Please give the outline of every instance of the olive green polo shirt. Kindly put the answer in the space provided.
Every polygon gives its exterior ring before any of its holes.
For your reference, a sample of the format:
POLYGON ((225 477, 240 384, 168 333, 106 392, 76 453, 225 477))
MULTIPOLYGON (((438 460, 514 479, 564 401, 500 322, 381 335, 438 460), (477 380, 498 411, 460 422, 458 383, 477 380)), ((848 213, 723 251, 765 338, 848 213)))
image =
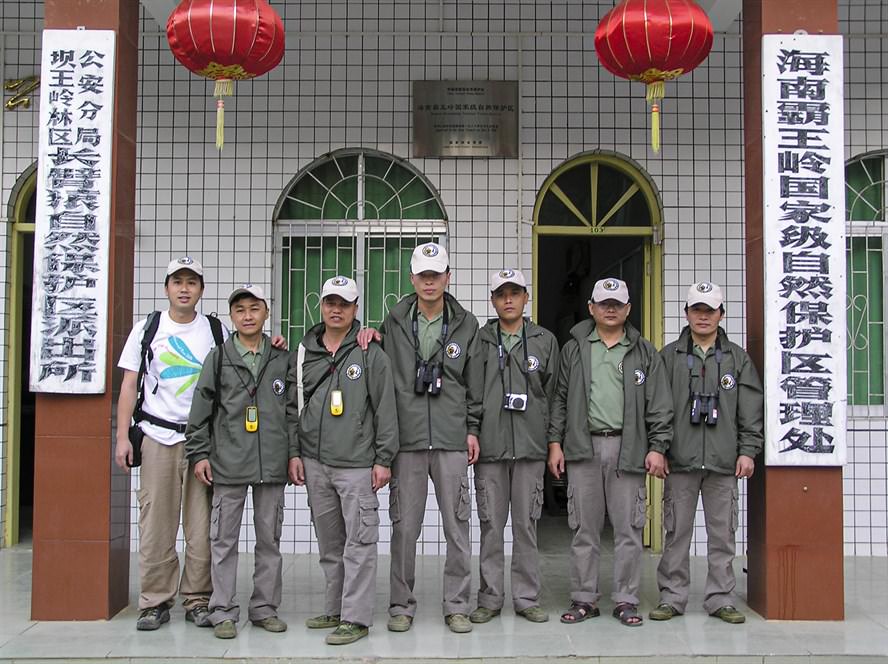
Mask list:
POLYGON ((504 350, 508 353, 514 348, 521 339, 522 335, 519 333, 511 334, 503 332, 501 333, 504 350))
MULTIPOLYGON (((435 316, 430 320, 420 311, 417 318, 418 326, 419 348, 420 356, 425 360, 431 359, 434 354, 440 350, 441 344, 440 345, 443 323, 443 308, 442 312, 435 316)), ((410 311, 411 320, 417 304, 414 304, 410 311)))
POLYGON ((620 340, 610 349, 600 338, 595 327, 587 338, 590 342, 591 381, 589 394, 588 421, 590 431, 598 431, 619 430, 623 428, 624 394, 622 363, 630 345, 629 339, 624 332, 620 340))
POLYGON ((240 342, 239 336, 236 332, 232 335, 235 348, 252 374, 254 379, 258 377, 259 370, 262 365, 262 358, 266 348, 266 341, 264 336, 261 338, 258 350, 254 352, 248 349, 240 342))

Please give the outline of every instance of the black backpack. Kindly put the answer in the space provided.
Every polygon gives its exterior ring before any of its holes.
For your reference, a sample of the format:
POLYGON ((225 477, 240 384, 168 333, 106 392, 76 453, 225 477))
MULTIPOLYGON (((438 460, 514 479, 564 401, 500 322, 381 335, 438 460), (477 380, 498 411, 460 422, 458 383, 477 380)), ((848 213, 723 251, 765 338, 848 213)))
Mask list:
MULTIPOLYGON (((144 420, 161 427, 173 430, 182 435, 185 431, 186 425, 167 421, 144 412, 142 408, 144 397, 144 376, 153 357, 153 353, 150 346, 155 336, 159 326, 161 312, 155 310, 147 317, 141 343, 141 361, 137 379, 137 399, 132 418, 135 424, 144 420)), ((206 316, 211 328, 215 346, 220 346, 224 343, 222 323, 214 313, 206 316)))

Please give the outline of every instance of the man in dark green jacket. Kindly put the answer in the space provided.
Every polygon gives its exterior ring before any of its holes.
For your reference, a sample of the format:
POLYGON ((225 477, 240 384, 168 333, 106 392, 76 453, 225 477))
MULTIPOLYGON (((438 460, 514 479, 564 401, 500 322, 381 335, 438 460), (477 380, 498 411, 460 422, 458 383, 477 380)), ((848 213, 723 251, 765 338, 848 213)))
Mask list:
MULTIPOLYGON (((433 481, 447 545, 444 570, 443 609, 446 623, 454 633, 471 632, 468 605, 471 581, 469 527, 471 508, 467 466, 476 462, 479 450, 478 437, 482 411, 481 396, 474 387, 483 382, 473 374, 480 371, 477 319, 446 292, 451 275, 446 249, 434 242, 416 246, 411 259, 411 282, 416 293, 405 297, 392 308, 380 329, 384 350, 391 360, 397 400, 400 448, 393 467, 390 494, 390 517, 392 522, 390 618, 387 629, 398 632, 409 631, 417 608, 414 594, 416 546, 421 530, 428 491, 428 477, 433 481)), ((374 336, 369 330, 358 336, 361 343, 374 336)))
POLYGON ((290 478, 298 485, 306 484, 326 586, 325 614, 307 619, 308 628, 337 628, 325 638, 330 645, 347 645, 367 635, 374 618, 379 520, 377 491, 390 482, 390 469, 398 449, 397 413, 389 359, 379 345, 371 344, 365 352, 355 343, 360 324, 356 319, 359 292, 354 281, 341 275, 325 281, 321 293, 321 323, 308 330, 299 346, 295 368, 289 378, 296 386, 299 405, 299 456, 290 460, 290 478))
POLYGON ((525 276, 518 270, 507 269, 491 274, 491 301, 498 315, 484 326, 480 332, 484 403, 480 440, 480 454, 474 477, 480 529, 480 584, 477 607, 470 615, 471 622, 484 623, 499 615, 504 603, 504 529, 511 510, 512 551, 511 574, 512 601, 515 612, 532 622, 546 622, 549 615, 539 606, 540 576, 537 543, 537 524, 542 508, 550 404, 557 377, 559 349, 554 335, 522 316, 528 297, 525 276))
POLYGON ((288 626, 276 616, 281 597, 282 560, 279 548, 284 508, 284 491, 288 477, 288 460, 297 456, 295 392, 289 389, 286 381, 292 362, 290 352, 273 347, 262 330, 269 313, 261 287, 247 284, 234 290, 229 297, 230 314, 236 330, 223 345, 214 348, 205 361, 195 390, 186 432, 185 450, 194 474, 201 482, 213 488, 210 532, 213 592, 209 603, 210 621, 218 638, 236 638, 239 607, 235 599, 239 535, 247 489, 252 487, 253 519, 256 534, 254 588, 249 607, 249 617, 252 623, 270 632, 284 632, 288 626))
POLYGON ((700 281, 689 288, 685 309, 687 324, 677 341, 666 346, 661 353, 670 382, 674 409, 674 437, 667 456, 669 474, 665 481, 664 504, 665 545, 658 571, 660 603, 649 615, 653 620, 667 620, 686 611, 690 582, 689 552, 699 494, 702 494, 708 553, 708 572, 703 606, 708 613, 730 623, 742 623, 746 618, 736 607, 734 570, 735 536, 738 520, 738 479, 753 476, 755 458, 763 448, 763 389, 757 372, 745 350, 730 341, 719 324, 724 312, 722 291, 718 285, 700 281))
POLYGON ((588 309, 594 319, 576 324, 561 353, 559 374, 550 421, 548 467, 557 479, 568 469, 568 523, 575 532, 571 549, 571 607, 560 617, 563 623, 575 623, 600 614, 597 605, 601 530, 607 513, 614 530, 614 616, 627 626, 639 626, 642 620, 638 610, 643 528, 647 522, 645 473, 665 477, 665 455, 672 437, 672 405, 662 363, 656 350, 627 320, 630 309, 628 288, 624 281, 610 277, 595 283, 588 309))

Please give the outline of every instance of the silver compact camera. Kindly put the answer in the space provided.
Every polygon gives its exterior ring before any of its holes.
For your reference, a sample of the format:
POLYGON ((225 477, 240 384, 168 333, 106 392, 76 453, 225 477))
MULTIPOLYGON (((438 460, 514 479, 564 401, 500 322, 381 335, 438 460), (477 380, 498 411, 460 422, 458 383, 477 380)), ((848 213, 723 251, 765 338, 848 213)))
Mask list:
POLYGON ((526 411, 527 405, 527 394, 519 393, 505 393, 503 407, 505 410, 518 411, 526 411))

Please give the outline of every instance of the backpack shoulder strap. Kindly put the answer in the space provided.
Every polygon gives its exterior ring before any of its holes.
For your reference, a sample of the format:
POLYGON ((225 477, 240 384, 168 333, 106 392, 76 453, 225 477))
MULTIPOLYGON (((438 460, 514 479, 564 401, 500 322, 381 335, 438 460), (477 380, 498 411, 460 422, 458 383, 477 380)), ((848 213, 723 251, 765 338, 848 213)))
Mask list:
POLYGON ((224 342, 222 327, 222 323, 218 318, 215 312, 206 316, 210 325, 212 334, 214 339, 215 346, 221 346, 224 342))
POLYGON ((142 407, 144 399, 144 378, 153 356, 151 349, 151 344, 158 330, 160 319, 160 311, 154 311, 147 316, 141 340, 141 354, 140 365, 137 376, 137 398, 133 414, 133 418, 136 423, 142 420, 142 407))
POLYGON ((306 352, 304 344, 300 342, 298 346, 297 354, 296 375, 297 399, 298 412, 301 413, 304 406, 304 389, 303 370, 306 352))

